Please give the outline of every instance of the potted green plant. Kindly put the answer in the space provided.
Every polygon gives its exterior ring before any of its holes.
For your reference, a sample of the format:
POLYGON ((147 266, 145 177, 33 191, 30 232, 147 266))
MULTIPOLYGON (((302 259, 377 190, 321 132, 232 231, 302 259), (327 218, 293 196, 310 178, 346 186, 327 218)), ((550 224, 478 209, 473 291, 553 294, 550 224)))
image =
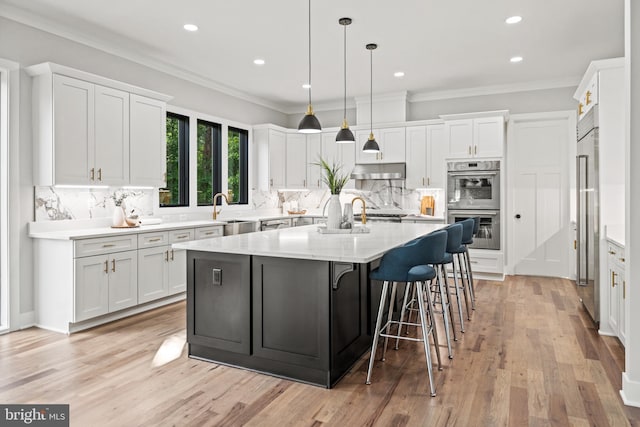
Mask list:
POLYGON ((340 193, 350 178, 350 174, 341 174, 342 166, 333 161, 331 164, 321 158, 317 164, 322 168, 323 173, 322 180, 329 188, 331 195, 327 207, 327 228, 332 229, 339 229, 342 221, 342 211, 339 196, 340 193))

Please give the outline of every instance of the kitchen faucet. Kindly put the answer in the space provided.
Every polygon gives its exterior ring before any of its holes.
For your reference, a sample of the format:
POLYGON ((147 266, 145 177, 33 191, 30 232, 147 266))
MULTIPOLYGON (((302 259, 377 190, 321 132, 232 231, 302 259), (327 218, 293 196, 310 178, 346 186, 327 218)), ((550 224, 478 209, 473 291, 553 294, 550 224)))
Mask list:
POLYGON ((361 217, 361 221, 363 225, 366 224, 366 205, 365 201, 362 197, 358 196, 357 196, 353 198, 351 202, 352 206, 356 200, 360 200, 362 203, 361 217))
POLYGON ((226 194, 222 193, 216 193, 213 197, 213 220, 216 220, 217 218, 217 214, 220 212, 216 210, 216 199, 220 196, 224 197, 224 198, 228 205, 229 203, 229 202, 226 194))

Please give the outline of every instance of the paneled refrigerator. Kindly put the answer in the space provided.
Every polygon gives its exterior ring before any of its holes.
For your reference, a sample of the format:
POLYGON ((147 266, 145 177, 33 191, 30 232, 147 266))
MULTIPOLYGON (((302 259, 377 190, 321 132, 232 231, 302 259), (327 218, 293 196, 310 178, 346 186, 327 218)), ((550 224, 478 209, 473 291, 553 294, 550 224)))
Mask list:
POLYGON ((578 123, 577 135, 578 139, 576 163, 577 181, 577 282, 578 293, 585 307, 595 322, 599 323, 600 319, 599 262, 599 213, 598 138, 599 131, 598 120, 598 108, 596 104, 578 123))

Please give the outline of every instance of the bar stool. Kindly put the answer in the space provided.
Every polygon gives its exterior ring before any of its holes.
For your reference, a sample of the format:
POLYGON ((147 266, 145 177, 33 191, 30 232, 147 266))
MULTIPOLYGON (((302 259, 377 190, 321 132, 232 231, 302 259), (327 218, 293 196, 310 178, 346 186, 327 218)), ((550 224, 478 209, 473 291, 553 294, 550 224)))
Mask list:
POLYGON ((462 246, 463 226, 460 222, 446 226, 445 230, 448 234, 446 252, 444 260, 440 264, 445 288, 449 301, 448 310, 451 320, 451 327, 454 339, 457 340, 455 329, 455 323, 453 317, 453 310, 450 303, 451 299, 450 287, 447 282, 447 277, 446 266, 451 263, 453 271, 453 278, 455 294, 460 322, 460 329, 464 334, 464 321, 462 311, 462 302, 458 291, 462 288, 458 283, 458 275, 457 273, 460 268, 459 261, 457 269, 454 254, 461 250, 462 246))
POLYGON ((462 289, 464 296, 465 304, 467 315, 467 319, 470 320, 470 312, 469 295, 472 294, 470 282, 470 263, 468 257, 468 249, 464 242, 472 241, 474 221, 471 217, 453 225, 462 226, 462 233, 459 240, 457 240, 447 247, 447 251, 451 256, 451 261, 453 264, 454 283, 459 273, 461 285, 458 287, 456 282, 456 295, 458 298, 458 306, 462 331, 464 332, 462 316, 462 310, 459 297, 458 289, 462 289), (457 258, 458 269, 456 269, 456 259, 457 258))
MULTIPOLYGON (((382 361, 384 360, 388 338, 392 338, 423 342, 429 379, 431 396, 435 396, 432 361, 428 336, 431 335, 434 342, 439 369, 441 366, 440 356, 436 333, 435 324, 433 320, 433 305, 429 291, 424 293, 423 285, 425 281, 430 281, 437 277, 436 271, 433 267, 424 264, 425 254, 444 254, 446 247, 447 232, 439 231, 412 241, 403 246, 390 250, 383 256, 379 267, 371 272, 370 277, 373 280, 383 281, 383 285, 376 322, 367 375, 366 384, 371 384, 371 377, 378 341, 381 336, 385 338, 382 361), (393 320, 393 310, 398 282, 407 282, 407 288, 411 287, 416 289, 419 311, 420 323, 411 323, 393 320), (392 335, 390 329, 392 325, 406 325, 421 326, 422 338, 402 337, 392 335), (383 313, 390 282, 392 287, 388 310, 387 322, 382 326, 383 313)), ((431 256, 436 259, 437 255, 431 256)))
MULTIPOLYGON (((475 310, 475 292, 473 276, 468 248, 469 245, 473 244, 473 239, 477 234, 479 230, 480 218, 476 216, 476 217, 469 218, 473 221, 473 229, 471 235, 463 229, 463 239, 462 243, 465 247, 464 258, 466 265, 467 269, 468 281, 468 285, 469 293, 471 301, 472 309, 475 310)), ((463 221, 468 221, 470 219, 467 219, 463 221)))

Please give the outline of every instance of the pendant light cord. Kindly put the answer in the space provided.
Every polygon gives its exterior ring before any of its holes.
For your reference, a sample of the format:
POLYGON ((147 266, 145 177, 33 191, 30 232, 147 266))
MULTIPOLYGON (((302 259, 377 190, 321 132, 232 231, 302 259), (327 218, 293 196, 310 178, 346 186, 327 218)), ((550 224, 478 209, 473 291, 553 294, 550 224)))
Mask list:
POLYGON ((309 87, 308 91, 309 105, 311 105, 311 0, 309 0, 308 3, 308 32, 309 30, 308 39, 308 81, 309 87))
POLYGON ((347 25, 344 25, 344 81, 344 95, 343 99, 344 105, 344 119, 346 122, 346 99, 347 91, 346 87, 347 83, 346 84, 347 72, 347 56, 346 49, 347 51, 346 33, 346 29, 347 25))
POLYGON ((371 49, 370 52, 370 131, 371 135, 373 134, 372 129, 372 121, 373 123, 372 116, 372 100, 373 80, 372 73, 373 75, 372 59, 372 55, 373 49, 371 49))

